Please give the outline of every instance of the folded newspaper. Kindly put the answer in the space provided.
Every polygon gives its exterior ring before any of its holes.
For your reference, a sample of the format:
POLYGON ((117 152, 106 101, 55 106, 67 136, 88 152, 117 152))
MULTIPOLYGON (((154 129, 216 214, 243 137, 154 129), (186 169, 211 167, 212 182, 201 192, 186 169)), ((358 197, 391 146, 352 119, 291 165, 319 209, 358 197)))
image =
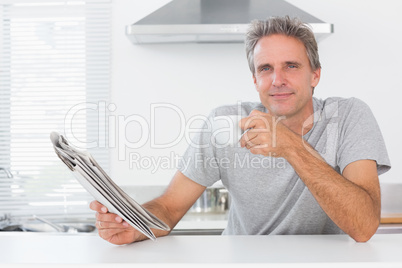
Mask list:
POLYGON ((56 132, 51 132, 50 137, 56 153, 59 157, 75 175, 77 179, 84 188, 98 201, 108 208, 109 211, 118 215, 129 224, 152 240, 157 239, 150 228, 154 228, 169 231, 170 227, 148 211, 129 196, 117 185, 113 181, 97 163, 94 159, 88 152, 80 151, 69 145, 64 137, 56 132))

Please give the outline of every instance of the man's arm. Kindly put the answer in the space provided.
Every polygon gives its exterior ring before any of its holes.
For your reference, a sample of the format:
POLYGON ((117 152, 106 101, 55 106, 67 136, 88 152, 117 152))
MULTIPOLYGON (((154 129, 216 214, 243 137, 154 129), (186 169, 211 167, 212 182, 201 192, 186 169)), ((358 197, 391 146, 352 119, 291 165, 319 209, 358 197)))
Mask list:
POLYGON ((324 161, 318 153, 297 134, 290 130, 281 123, 274 124, 272 116, 257 111, 251 116, 260 116, 262 120, 254 120, 253 125, 246 126, 246 120, 242 120, 242 128, 253 127, 241 140, 241 145, 249 149, 252 154, 261 154, 267 156, 284 157, 292 166, 308 188, 326 214, 346 233, 359 242, 364 242, 370 239, 379 227, 381 202, 376 162, 372 160, 362 160, 351 163, 345 167, 342 175, 338 173, 328 164, 324 161), (276 126, 276 129, 263 130, 268 126, 276 126), (272 145, 274 140, 276 146, 272 145))
MULTIPOLYGON (((153 214, 168 225, 172 229, 201 195, 206 187, 203 186, 193 181, 178 171, 173 178, 166 191, 159 197, 142 205, 153 214)), ((147 237, 132 227, 115 214, 107 212, 107 208, 98 202, 93 200, 90 205, 91 209, 96 211, 96 225, 98 229, 99 236, 111 243, 116 244, 126 244, 147 239, 147 237)), ((151 229, 157 237, 163 236, 169 234, 169 232, 156 229, 151 229)))
POLYGON ((327 215, 346 233, 358 242, 365 242, 369 240, 376 231, 380 223, 381 203, 379 182, 377 172, 376 162, 372 160, 361 160, 353 162, 346 166, 342 175, 336 172, 332 167, 322 160, 314 156, 307 150, 300 148, 300 150, 295 151, 287 159, 293 167, 327 215))

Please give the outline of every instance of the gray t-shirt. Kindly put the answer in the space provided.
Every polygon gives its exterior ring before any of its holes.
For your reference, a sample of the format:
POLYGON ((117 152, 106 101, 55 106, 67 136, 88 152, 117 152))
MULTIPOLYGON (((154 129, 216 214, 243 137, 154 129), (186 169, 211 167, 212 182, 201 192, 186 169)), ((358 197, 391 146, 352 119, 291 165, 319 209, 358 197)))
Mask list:
MULTIPOLYGON (((298 176, 291 165, 283 158, 277 158, 251 154, 248 150, 222 140, 225 135, 224 131, 217 131, 215 126, 221 116, 239 115, 239 118, 246 116, 255 108, 267 112, 265 108, 259 103, 242 103, 241 105, 225 106, 217 108, 210 114, 208 123, 204 124, 204 128, 192 138, 191 144, 187 150, 179 166, 179 170, 187 177, 204 186, 210 186, 220 180, 230 193, 230 208, 227 227, 223 233, 228 235, 293 234, 342 234, 342 230, 326 215, 303 182, 298 176)), ((314 124, 312 129, 307 133, 303 135, 303 139, 316 149, 325 160, 340 174, 348 164, 358 160, 367 159, 376 160, 378 173, 382 174, 390 169, 390 163, 383 138, 377 123, 369 107, 363 102, 355 98, 346 99, 340 98, 330 98, 323 100, 313 98, 314 112, 314 124)))

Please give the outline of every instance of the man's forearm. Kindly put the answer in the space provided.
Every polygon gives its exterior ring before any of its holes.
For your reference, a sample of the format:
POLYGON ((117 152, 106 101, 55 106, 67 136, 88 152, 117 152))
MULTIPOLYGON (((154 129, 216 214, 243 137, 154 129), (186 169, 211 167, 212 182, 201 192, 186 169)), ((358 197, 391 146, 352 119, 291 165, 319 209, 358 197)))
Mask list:
POLYGON ((300 146, 300 143, 296 150, 291 150, 291 152, 286 158, 293 167, 327 215, 344 231, 357 241, 367 241, 374 233, 378 227, 380 214, 380 204, 374 200, 367 191, 344 177, 338 173, 320 157, 316 151, 310 146, 306 144, 300 146))
MULTIPOLYGON (((161 196, 146 203, 143 206, 153 214, 168 225, 172 230, 185 214, 204 191, 206 187, 199 184, 188 178, 178 170, 173 178, 165 192, 161 196)), ((170 232, 157 229, 152 229, 157 237, 169 234, 170 232)))
MULTIPOLYGON (((171 229, 173 229, 176 224, 177 224, 178 220, 172 219, 172 215, 168 212, 167 208, 163 206, 160 202, 159 198, 157 198, 141 205, 159 219, 167 224, 170 228, 171 229)), ((166 236, 171 232, 152 228, 152 231, 156 237, 166 236)), ((148 239, 144 234, 141 234, 140 238, 136 241, 140 241, 148 239)))

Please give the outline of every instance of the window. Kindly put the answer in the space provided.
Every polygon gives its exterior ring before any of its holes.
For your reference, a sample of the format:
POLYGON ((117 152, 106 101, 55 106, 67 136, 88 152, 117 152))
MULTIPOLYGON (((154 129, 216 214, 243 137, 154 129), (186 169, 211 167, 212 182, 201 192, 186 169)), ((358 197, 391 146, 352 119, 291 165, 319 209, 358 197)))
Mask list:
POLYGON ((0 9, 0 218, 6 214, 20 218, 30 217, 37 215, 51 217, 94 217, 87 204, 93 199, 78 183, 71 172, 56 156, 49 138, 50 132, 57 131, 71 141, 73 145, 79 145, 92 153, 98 163, 108 172, 108 153, 105 143, 106 137, 106 125, 104 104, 109 100, 111 63, 111 2, 106 0, 63 1, 59 0, 17 1, 1 1, 0 9), (89 147, 85 141, 92 141, 89 147))

